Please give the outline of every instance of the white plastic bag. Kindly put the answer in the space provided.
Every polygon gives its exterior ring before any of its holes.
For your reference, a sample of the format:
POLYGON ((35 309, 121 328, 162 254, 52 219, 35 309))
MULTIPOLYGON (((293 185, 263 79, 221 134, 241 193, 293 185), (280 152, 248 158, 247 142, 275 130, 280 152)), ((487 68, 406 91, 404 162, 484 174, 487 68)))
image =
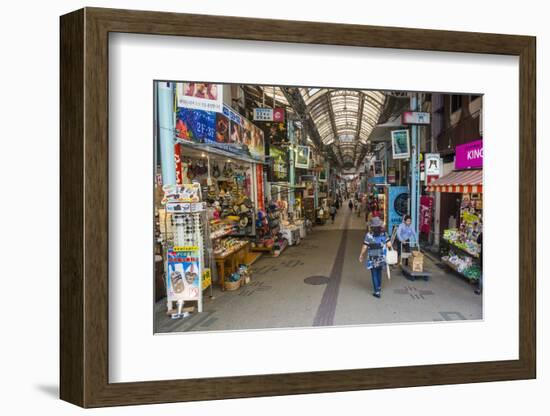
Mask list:
POLYGON ((397 251, 392 249, 388 249, 386 252, 385 261, 386 259, 386 264, 391 265, 397 264, 398 262, 398 255, 397 251))

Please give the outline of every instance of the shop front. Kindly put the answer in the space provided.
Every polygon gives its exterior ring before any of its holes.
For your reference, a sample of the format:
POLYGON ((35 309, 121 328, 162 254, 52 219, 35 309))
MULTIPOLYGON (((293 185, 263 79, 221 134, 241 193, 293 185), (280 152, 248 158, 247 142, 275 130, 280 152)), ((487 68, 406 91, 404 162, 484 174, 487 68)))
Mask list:
POLYGON ((454 211, 452 216, 454 219, 443 232, 443 241, 440 249, 443 262, 452 269, 470 281, 476 281, 481 278, 482 266, 480 259, 482 250, 483 199, 482 140, 456 147, 455 169, 459 169, 430 183, 426 190, 430 192, 438 192, 454 196, 451 200, 456 201, 456 205, 453 204, 454 211))

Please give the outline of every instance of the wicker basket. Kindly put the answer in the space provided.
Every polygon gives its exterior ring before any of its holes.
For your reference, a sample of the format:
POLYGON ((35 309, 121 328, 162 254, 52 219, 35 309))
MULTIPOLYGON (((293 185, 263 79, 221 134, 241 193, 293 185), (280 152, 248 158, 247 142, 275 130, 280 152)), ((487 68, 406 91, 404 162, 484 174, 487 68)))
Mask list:
POLYGON ((241 285, 241 280, 243 279, 239 279, 239 280, 235 282, 229 281, 225 281, 224 284, 225 290, 229 291, 233 291, 239 289, 241 285))

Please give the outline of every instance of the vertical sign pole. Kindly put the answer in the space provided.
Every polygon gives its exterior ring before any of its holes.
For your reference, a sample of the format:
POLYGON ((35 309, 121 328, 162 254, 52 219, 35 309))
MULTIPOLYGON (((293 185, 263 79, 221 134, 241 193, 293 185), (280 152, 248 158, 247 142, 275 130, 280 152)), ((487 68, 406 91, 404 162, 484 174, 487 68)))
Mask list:
POLYGON ((172 185, 176 184, 175 145, 174 147, 174 133, 175 129, 173 113, 174 101, 174 94, 173 83, 165 82, 157 82, 159 122, 160 126, 159 137, 160 146, 161 166, 163 185, 172 185))
MULTIPOLYGON (((417 184, 418 170, 419 170, 417 153, 418 149, 418 133, 417 126, 413 125, 411 128, 412 132, 411 143, 410 168, 410 189, 409 202, 410 200, 409 208, 409 212, 411 216, 413 230, 417 230, 418 217, 417 184)), ((410 104, 411 110, 415 110, 417 103, 417 96, 414 92, 411 97, 411 102, 410 104)))

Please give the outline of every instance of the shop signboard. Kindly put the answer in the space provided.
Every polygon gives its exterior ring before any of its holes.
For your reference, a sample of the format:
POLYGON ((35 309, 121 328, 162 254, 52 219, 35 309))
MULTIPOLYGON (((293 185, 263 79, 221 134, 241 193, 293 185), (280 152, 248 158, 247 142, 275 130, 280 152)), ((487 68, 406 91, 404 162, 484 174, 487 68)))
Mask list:
POLYGON ((429 196, 421 196, 420 201, 420 232, 424 234, 429 235, 430 230, 431 226, 432 216, 433 210, 434 198, 429 196))
POLYGON ((221 112, 223 107, 223 84, 201 83, 176 83, 176 89, 177 107, 202 110, 208 111, 221 112))
POLYGON ((273 121, 273 109, 271 108, 254 108, 253 113, 253 120, 256 121, 273 121))
POLYGON ((176 143, 174 146, 175 167, 176 171, 176 184, 181 185, 183 184, 183 175, 181 157, 181 151, 180 147, 181 147, 179 143, 176 143))
POLYGON ((181 139, 196 142, 211 142, 216 140, 216 113, 211 111, 196 110, 185 108, 178 108, 176 112, 176 136, 181 139))
POLYGON ((253 121, 264 121, 283 122, 285 119, 285 113, 284 108, 267 108, 254 108, 253 115, 253 121))
POLYGON ((424 155, 424 159, 425 172, 428 177, 431 176, 439 177, 441 174, 441 170, 442 166, 440 154, 436 153, 427 153, 424 155))
POLYGON ((410 159, 410 141, 409 130, 395 130, 391 132, 392 155, 393 159, 410 159))
POLYGON ((199 250, 194 247, 183 247, 176 250, 169 250, 167 253, 167 270, 166 285, 169 299, 181 301, 195 300, 199 300, 201 283, 200 259, 199 250))
POLYGON ((426 125, 430 125, 430 113, 426 112, 421 112, 407 111, 402 114, 402 124, 426 125))
POLYGON ((483 140, 476 140, 456 147, 455 168, 456 170, 471 169, 478 169, 482 168, 483 164, 483 140))
POLYGON ((301 168, 306 169, 309 167, 310 151, 310 150, 309 146, 302 146, 298 145, 296 149, 295 167, 297 168, 301 168))
POLYGON ((408 187, 404 186, 390 186, 388 189, 388 232, 391 233, 394 227, 398 227, 402 221, 404 215, 408 214, 409 192, 408 187))
POLYGON ((271 176, 271 182, 288 182, 288 155, 287 151, 281 148, 273 146, 270 146, 270 154, 271 176))
POLYGON ((284 108, 274 108, 273 111, 273 121, 276 122, 284 122, 285 118, 285 112, 284 108))

